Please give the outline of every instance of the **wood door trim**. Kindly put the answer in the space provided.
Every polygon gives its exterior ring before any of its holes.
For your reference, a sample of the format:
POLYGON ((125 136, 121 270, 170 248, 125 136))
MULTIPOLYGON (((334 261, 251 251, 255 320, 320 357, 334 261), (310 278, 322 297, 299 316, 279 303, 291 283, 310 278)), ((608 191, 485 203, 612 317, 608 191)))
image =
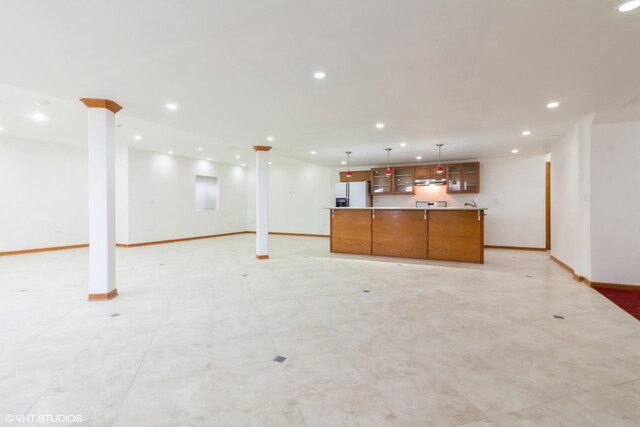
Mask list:
POLYGON ((545 203, 545 248, 550 251, 551 248, 551 163, 546 161, 545 203))

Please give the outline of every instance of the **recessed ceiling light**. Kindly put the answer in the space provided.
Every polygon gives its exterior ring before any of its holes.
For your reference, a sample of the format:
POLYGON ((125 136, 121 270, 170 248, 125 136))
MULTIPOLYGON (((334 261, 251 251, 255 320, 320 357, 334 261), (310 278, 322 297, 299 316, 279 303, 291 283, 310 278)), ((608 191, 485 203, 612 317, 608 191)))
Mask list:
POLYGON ((416 160, 422 160, 422 156, 418 156, 417 155, 416 160))
POLYGON ((341 161, 341 164, 344 165, 348 162, 345 161, 341 161))
POLYGON ((173 153, 173 151, 168 151, 168 154, 172 155, 173 153))
POLYGON ((322 71, 318 71, 313 74, 314 78, 319 79, 324 79, 326 77, 326 73, 322 71))
POLYGON ((520 151, 518 149, 514 149, 510 151, 514 154, 516 154, 520 151))
POLYGON ((618 7, 618 11, 621 12, 628 12, 640 7, 640 0, 631 0, 633 1, 628 1, 623 3, 618 7))
POLYGON ((523 131, 522 134, 523 136, 527 136, 531 135, 531 131, 527 130, 523 131))
POLYGON ((246 167, 246 164, 243 163, 242 166, 245 167, 246 167))
POLYGON ((403 142, 404 143, 400 143, 401 148, 402 147, 406 147, 407 144, 403 142))
POLYGON ((197 151, 203 151, 203 149, 204 148, 201 147, 197 148, 197 151))
POLYGON ((548 103, 547 106, 548 109, 552 109, 556 108, 560 105, 559 102, 555 101, 552 101, 548 103))
POLYGON ((274 141, 274 137, 273 136, 269 136, 265 139, 270 142, 274 141))
POLYGON ((207 158, 207 161, 211 161, 213 159, 211 158, 207 158))
POLYGON ((384 123, 380 122, 378 123, 376 123, 375 127, 379 129, 385 128, 383 127, 385 126, 384 123))
POLYGON ((315 151, 311 151, 312 156, 313 155, 317 154, 317 152, 315 151))
POLYGON ((142 139, 141 135, 134 135, 134 139, 136 140, 140 140, 142 139))
POLYGON ((238 159, 240 158, 240 155, 238 155, 234 156, 238 159))
POLYGON ((0 131, 4 130, 3 129, 0 125, 0 131))
POLYGON ((272 165, 272 162, 268 162, 268 165, 272 165))
POLYGON ((44 114, 37 112, 38 113, 34 113, 32 117, 35 121, 41 122, 47 119, 46 118, 44 115, 44 114))
POLYGON ((166 103, 166 109, 174 111, 178 109, 178 108, 177 104, 172 103, 168 103, 167 105, 166 103))

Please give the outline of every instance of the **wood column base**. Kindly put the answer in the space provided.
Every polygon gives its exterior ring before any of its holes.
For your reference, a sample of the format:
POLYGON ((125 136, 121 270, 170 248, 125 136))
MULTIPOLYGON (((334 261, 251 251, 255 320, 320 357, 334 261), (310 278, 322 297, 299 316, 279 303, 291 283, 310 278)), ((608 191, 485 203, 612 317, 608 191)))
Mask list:
POLYGON ((269 259, 269 255, 256 255, 256 259, 259 260, 264 260, 269 259))
POLYGON ((108 293, 102 294, 89 294, 88 299, 88 301, 101 301, 110 300, 114 298, 118 295, 117 289, 114 289, 108 293))

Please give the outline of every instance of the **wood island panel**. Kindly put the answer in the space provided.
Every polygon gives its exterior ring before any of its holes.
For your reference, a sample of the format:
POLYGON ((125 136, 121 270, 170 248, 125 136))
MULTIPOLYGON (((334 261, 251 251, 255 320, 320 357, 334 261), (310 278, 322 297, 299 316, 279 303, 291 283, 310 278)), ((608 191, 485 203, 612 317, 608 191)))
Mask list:
POLYGON ((429 259, 483 263, 484 259, 484 216, 482 211, 440 211, 434 210, 429 212, 429 224, 428 228, 429 238, 428 253, 429 259))
POLYGON ((427 244, 428 222, 425 216, 425 211, 393 210, 376 210, 372 220, 372 255, 427 259, 427 244))
POLYGON ((371 221, 371 210, 341 210, 337 209, 332 211, 331 218, 331 229, 330 248, 331 252, 370 255, 372 246, 371 221))

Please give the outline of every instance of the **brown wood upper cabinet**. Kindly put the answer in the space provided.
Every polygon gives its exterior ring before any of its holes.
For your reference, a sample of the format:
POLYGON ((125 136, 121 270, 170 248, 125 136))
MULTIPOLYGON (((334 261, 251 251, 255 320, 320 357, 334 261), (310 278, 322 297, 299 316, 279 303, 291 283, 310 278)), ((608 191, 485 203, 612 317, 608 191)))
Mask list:
POLYGON ((430 179, 445 178, 443 173, 437 174, 437 165, 430 165, 428 166, 415 166, 415 179, 430 179))
POLYGON ((385 175, 386 168, 371 169, 371 189, 372 195, 407 194, 415 194, 415 168, 411 166, 399 167, 391 168, 393 174, 389 177, 385 175))
POLYGON ((480 166, 479 162, 475 162, 471 163, 446 164, 447 188, 447 193, 451 194, 466 193, 480 193, 480 166))
POLYGON ((431 167, 429 166, 418 166, 416 167, 415 168, 415 179, 430 179, 431 177, 431 167))
POLYGON ((366 170, 364 171, 352 171, 352 177, 347 177, 345 172, 340 172, 340 182, 354 182, 371 181, 371 170, 366 170))
POLYGON ((414 182, 415 178, 414 171, 415 167, 398 167, 393 169, 393 190, 394 194, 415 194, 415 187, 414 182))
POLYGON ((385 176, 386 168, 371 169, 371 191, 373 195, 393 194, 393 172, 391 176, 385 176))

